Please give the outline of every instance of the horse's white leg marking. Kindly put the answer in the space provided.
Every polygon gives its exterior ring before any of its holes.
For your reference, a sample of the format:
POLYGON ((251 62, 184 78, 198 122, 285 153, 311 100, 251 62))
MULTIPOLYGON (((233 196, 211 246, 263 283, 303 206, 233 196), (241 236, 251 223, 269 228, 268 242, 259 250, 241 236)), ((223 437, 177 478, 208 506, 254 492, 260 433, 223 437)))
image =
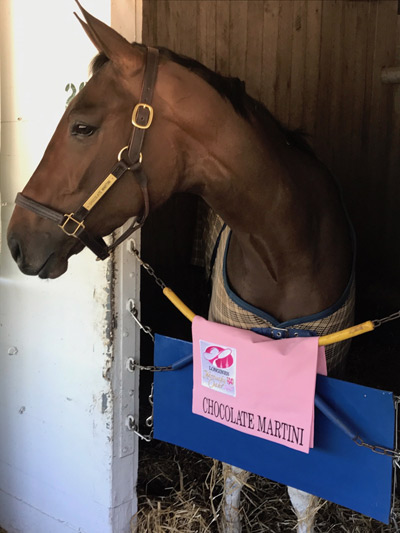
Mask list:
POLYGON ((222 506, 222 533, 239 533, 242 531, 240 517, 240 498, 241 490, 248 478, 249 472, 233 466, 223 463, 224 487, 224 496, 222 506))
POLYGON ((295 488, 288 487, 288 493, 296 515, 298 519, 297 528, 297 533, 314 533, 314 521, 318 508, 318 503, 319 499, 317 497, 295 488))

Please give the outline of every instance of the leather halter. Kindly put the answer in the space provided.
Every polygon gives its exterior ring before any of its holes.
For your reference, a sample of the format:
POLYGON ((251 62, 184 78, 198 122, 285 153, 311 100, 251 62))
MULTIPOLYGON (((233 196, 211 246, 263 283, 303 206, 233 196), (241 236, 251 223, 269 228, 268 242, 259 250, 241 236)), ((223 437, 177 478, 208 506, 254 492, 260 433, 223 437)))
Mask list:
POLYGON ((134 108, 132 115, 133 132, 129 144, 121 149, 118 155, 118 161, 112 168, 109 174, 89 197, 84 204, 75 211, 69 214, 63 214, 23 195, 18 193, 15 202, 19 206, 27 209, 42 217, 56 222, 65 234, 78 239, 95 253, 99 259, 103 260, 107 258, 111 251, 135 231, 142 227, 149 213, 149 198, 147 184, 147 177, 141 165, 142 161, 141 151, 146 130, 150 127, 153 119, 153 109, 151 105, 157 75, 159 52, 156 48, 147 47, 147 63, 146 64, 140 101, 134 108), (127 171, 131 171, 141 188, 144 200, 144 209, 140 218, 136 217, 132 224, 112 245, 108 246, 101 237, 94 236, 86 230, 84 221, 98 201, 104 196, 114 183, 120 179, 127 171))

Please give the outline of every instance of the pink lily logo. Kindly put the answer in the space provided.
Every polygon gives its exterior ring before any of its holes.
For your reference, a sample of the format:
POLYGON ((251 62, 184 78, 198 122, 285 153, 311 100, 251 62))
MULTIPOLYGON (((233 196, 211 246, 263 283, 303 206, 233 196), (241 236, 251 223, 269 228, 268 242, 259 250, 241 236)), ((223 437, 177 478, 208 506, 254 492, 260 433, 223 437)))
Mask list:
POLYGON ((209 362, 211 364, 216 367, 221 369, 225 369, 231 367, 234 363, 234 359, 232 354, 232 350, 229 348, 224 348, 216 346, 210 346, 204 351, 204 356, 209 362))

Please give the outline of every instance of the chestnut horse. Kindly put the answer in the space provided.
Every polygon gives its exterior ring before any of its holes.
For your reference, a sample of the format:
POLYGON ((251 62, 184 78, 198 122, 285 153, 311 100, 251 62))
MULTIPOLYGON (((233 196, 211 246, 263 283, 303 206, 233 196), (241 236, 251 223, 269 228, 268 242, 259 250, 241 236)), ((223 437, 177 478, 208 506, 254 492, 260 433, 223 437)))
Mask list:
MULTIPOLYGON (((286 131, 268 112, 262 104, 249 97, 240 81, 222 77, 196 62, 164 49, 149 49, 142 45, 128 43, 123 37, 82 9, 86 22, 79 21, 100 53, 93 65, 93 75, 81 92, 72 100, 62 117, 39 165, 17 200, 17 204, 8 228, 8 245, 22 273, 55 279, 66 271, 69 258, 87 245, 103 259, 111 251, 101 239, 133 217, 138 219, 131 232, 143 224, 149 210, 155 210, 176 192, 189 192, 200 196, 223 220, 230 229, 229 247, 226 258, 226 272, 232 293, 265 316, 274 318, 274 324, 307 322, 337 309, 352 276, 353 249, 349 226, 337 187, 327 169, 294 134, 286 131)), ((342 324, 330 327, 339 329, 349 324, 342 324)))

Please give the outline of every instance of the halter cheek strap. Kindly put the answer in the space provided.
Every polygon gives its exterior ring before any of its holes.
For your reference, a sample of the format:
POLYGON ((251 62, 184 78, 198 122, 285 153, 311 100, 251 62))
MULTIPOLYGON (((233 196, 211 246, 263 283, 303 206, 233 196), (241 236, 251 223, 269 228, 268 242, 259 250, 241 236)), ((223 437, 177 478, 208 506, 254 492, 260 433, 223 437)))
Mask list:
POLYGON ((157 74, 159 53, 157 49, 148 47, 146 64, 140 101, 135 107, 132 114, 133 131, 129 144, 120 150, 117 162, 103 181, 93 192, 81 207, 69 214, 64 214, 46 206, 19 193, 17 195, 15 202, 19 206, 29 210, 42 217, 54 221, 67 235, 78 239, 96 254, 98 258, 102 260, 108 257, 111 251, 135 231, 142 227, 149 213, 149 199, 147 183, 147 176, 142 167, 142 156, 141 152, 146 131, 151 125, 153 118, 153 109, 151 105, 157 74), (140 186, 144 201, 144 208, 140 218, 136 217, 132 224, 112 245, 108 246, 101 237, 94 236, 86 230, 84 221, 94 207, 108 191, 127 171, 131 171, 140 186))

